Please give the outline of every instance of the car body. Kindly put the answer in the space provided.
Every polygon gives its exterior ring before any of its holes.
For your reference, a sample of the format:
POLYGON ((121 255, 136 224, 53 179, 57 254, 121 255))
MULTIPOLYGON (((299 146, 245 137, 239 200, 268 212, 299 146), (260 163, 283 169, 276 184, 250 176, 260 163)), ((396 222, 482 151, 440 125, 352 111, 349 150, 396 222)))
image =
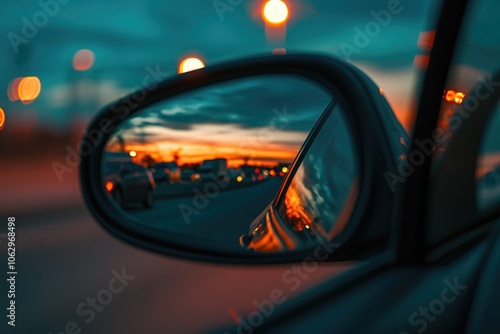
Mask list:
MULTIPOLYGON (((131 228, 119 231, 127 241, 160 253, 202 261, 243 264, 292 264, 283 271, 282 281, 292 284, 294 292, 325 262, 349 262, 350 269, 290 299, 283 290, 273 289, 268 299, 254 302, 245 317, 235 317, 234 323, 205 332, 252 333, 390 333, 499 333, 500 292, 496 287, 500 279, 500 204, 497 200, 483 208, 478 193, 478 165, 485 153, 481 147, 494 106, 500 102, 500 75, 498 59, 499 32, 495 17, 500 7, 494 0, 443 0, 431 46, 424 48, 424 64, 417 104, 416 122, 409 141, 382 98, 375 98, 375 85, 362 79, 362 75, 346 64, 338 66, 351 76, 336 85, 346 103, 349 120, 364 131, 357 133, 361 139, 349 150, 340 153, 347 166, 328 169, 339 173, 348 172, 345 178, 336 178, 333 184, 321 177, 306 184, 307 168, 300 164, 316 143, 319 150, 327 148, 324 141, 314 141, 330 118, 327 112, 286 177, 285 182, 275 199, 250 225, 250 234, 240 239, 241 244, 254 252, 226 252, 218 245, 202 245, 197 238, 195 248, 186 243, 175 247, 175 235, 155 240, 131 228), (465 82, 460 74, 469 74, 473 64, 484 76, 474 76, 465 99, 453 107, 460 120, 450 123, 450 135, 439 130, 440 117, 444 114, 443 91, 465 82), (320 195, 331 189, 340 194, 341 200, 328 203, 313 200, 306 205, 296 199, 306 193, 297 190, 319 187, 320 195), (314 204, 316 213, 335 214, 337 225, 329 226, 328 221, 309 214, 314 204), (362 150, 364 161, 357 160, 356 149, 362 150), (475 98, 477 107, 464 113, 475 98), (366 109, 352 108, 363 102, 366 109), (489 47, 497 52, 490 58, 489 47), (484 14, 475 21, 477 12, 484 14)), ((318 58, 300 62, 300 57, 287 56, 282 61, 262 59, 211 69, 165 83, 166 87, 183 84, 190 89, 200 80, 212 85, 212 75, 232 77, 256 69, 266 71, 273 65, 283 71, 292 65, 304 72, 314 62, 322 64, 315 72, 316 77, 334 68, 318 58)), ((118 224, 118 217, 105 219, 94 214, 106 228, 118 224)), ((82 180, 91 179, 90 160, 84 160, 82 180)), ((322 151, 321 166, 335 166, 330 155, 322 151)), ((98 193, 86 201, 93 210, 100 198, 98 193)), ((327 127, 326 135, 338 133, 327 127)), ((496 155, 500 150, 497 146, 495 151, 486 153, 496 155)), ((497 144, 499 136, 492 136, 497 144)))

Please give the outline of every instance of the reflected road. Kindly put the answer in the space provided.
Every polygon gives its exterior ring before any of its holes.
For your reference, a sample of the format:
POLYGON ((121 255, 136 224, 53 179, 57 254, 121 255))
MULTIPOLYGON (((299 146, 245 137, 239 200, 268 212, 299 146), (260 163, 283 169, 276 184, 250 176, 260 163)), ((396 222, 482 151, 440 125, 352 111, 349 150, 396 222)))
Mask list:
POLYGON ((217 240, 235 244, 239 246, 238 239, 243 234, 247 234, 249 226, 254 219, 272 202, 284 178, 269 178, 254 185, 232 190, 222 191, 212 198, 207 198, 203 201, 194 197, 184 197, 176 199, 156 199, 152 209, 129 209, 128 212, 134 216, 139 222, 149 226, 185 235, 190 235, 211 240, 217 240), (207 203, 203 209, 198 203, 207 203))

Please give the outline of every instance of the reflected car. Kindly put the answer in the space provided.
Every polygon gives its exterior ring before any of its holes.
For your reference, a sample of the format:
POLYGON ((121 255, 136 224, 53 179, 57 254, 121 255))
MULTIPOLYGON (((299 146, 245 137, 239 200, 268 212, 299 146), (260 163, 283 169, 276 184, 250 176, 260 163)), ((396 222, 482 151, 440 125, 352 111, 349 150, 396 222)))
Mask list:
POLYGON ((144 167, 133 162, 109 161, 105 162, 104 171, 104 176, 106 190, 118 205, 123 207, 127 204, 136 203, 141 203, 147 208, 153 208, 154 196, 156 189, 156 185, 151 172, 144 167))
POLYGON ((155 163, 150 170, 156 183, 163 182, 167 182, 171 184, 173 183, 177 183, 181 182, 181 170, 175 161, 170 162, 163 162, 155 163))

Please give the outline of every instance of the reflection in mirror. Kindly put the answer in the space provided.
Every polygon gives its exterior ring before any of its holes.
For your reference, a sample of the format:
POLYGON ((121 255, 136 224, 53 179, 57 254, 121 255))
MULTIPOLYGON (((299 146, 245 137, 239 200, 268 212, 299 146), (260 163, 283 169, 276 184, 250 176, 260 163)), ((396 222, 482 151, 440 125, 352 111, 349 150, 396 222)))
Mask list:
POLYGON ((282 196, 278 201, 277 210, 269 209, 265 216, 255 220, 250 227, 249 235, 242 238, 245 247, 258 251, 275 251, 292 250, 310 247, 320 243, 327 243, 343 232, 351 216, 358 197, 359 185, 359 170, 352 138, 342 113, 338 105, 327 110, 323 123, 317 132, 309 148, 305 150, 297 162, 297 167, 282 196), (274 228, 266 227, 267 221, 271 221, 274 228), (289 233, 278 233, 279 229, 289 233))
POLYGON ((260 214, 266 210, 277 195, 287 174, 291 172, 291 166, 306 138, 321 115, 336 100, 320 87, 302 78, 282 75, 267 75, 250 77, 216 84, 189 92, 152 105, 138 112, 120 124, 107 143, 102 161, 103 189, 120 209, 137 223, 150 228, 152 234, 159 230, 190 237, 196 243, 211 241, 241 249, 241 236, 248 234, 250 225, 260 214))
POLYGON ((480 211, 484 211, 495 207, 500 204, 500 141, 498 135, 500 131, 500 103, 497 103, 495 109, 491 114, 491 118, 484 132, 484 136, 477 164, 476 174, 477 178, 477 197, 476 195, 477 206, 480 211))

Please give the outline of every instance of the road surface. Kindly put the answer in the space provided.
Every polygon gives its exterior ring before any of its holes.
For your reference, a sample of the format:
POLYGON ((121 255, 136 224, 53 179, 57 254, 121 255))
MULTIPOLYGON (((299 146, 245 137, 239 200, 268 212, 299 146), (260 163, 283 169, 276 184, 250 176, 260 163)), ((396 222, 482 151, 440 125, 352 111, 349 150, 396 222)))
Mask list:
POLYGON ((173 199, 156 199, 152 209, 139 208, 127 209, 128 213, 132 215, 137 221, 152 227, 184 235, 190 235, 204 239, 221 241, 231 245, 239 246, 238 242, 240 235, 247 234, 250 223, 271 203, 277 193, 283 180, 282 178, 271 178, 263 181, 257 181, 256 185, 233 190, 221 191, 210 198, 206 197, 203 208, 196 204, 196 195, 173 199))

